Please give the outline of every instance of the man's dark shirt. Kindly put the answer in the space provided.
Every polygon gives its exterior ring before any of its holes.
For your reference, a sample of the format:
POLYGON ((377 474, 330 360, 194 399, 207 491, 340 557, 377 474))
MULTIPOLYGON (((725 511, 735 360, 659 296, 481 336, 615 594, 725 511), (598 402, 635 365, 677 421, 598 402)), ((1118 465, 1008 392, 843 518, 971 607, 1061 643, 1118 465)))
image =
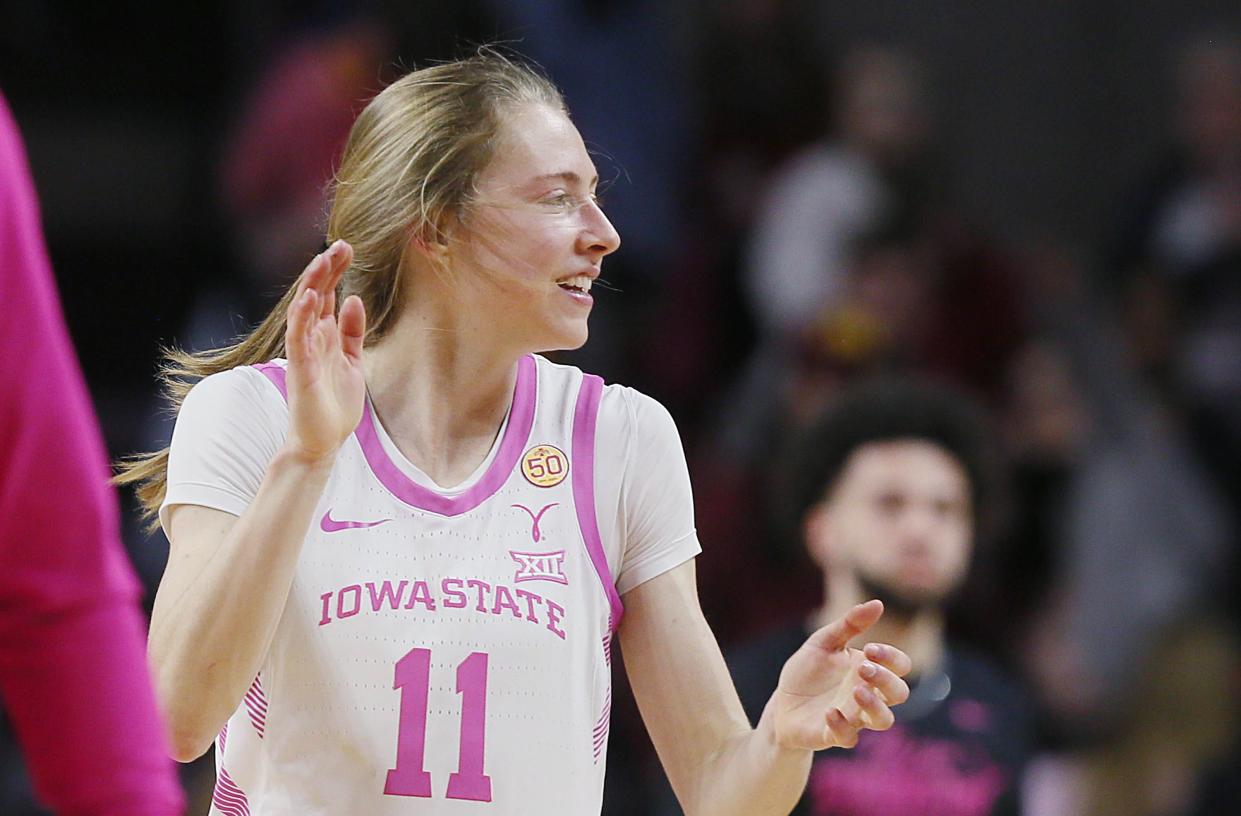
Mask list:
MULTIPOLYGON (((920 678, 910 678, 910 701, 894 709, 896 724, 886 732, 862 732, 857 746, 850 750, 833 749, 816 754, 806 793, 793 813, 799 816, 1014 816, 1019 813, 1020 777, 1030 751, 1030 719, 1027 703, 1019 688, 996 666, 981 655, 949 647, 941 670, 920 678)), ((776 687, 782 665, 802 645, 809 633, 800 625, 767 636, 731 654, 729 663, 740 697, 752 722, 756 722, 776 687)))

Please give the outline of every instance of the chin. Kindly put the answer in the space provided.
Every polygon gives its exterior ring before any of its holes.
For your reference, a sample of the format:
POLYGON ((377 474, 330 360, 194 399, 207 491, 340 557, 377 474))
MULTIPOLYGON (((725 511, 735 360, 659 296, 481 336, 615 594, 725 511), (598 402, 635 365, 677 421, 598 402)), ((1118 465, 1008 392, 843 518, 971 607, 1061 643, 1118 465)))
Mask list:
POLYGON ((584 322, 578 327, 574 327, 557 333, 554 338, 549 338, 541 350, 546 351, 574 351, 584 346, 589 336, 589 330, 584 322))
POLYGON ((859 574, 857 577, 860 589, 866 598, 877 598, 884 602, 886 614, 892 617, 911 618, 926 609, 941 607, 950 599, 952 591, 945 587, 932 587, 924 585, 913 585, 893 579, 883 579, 859 574))

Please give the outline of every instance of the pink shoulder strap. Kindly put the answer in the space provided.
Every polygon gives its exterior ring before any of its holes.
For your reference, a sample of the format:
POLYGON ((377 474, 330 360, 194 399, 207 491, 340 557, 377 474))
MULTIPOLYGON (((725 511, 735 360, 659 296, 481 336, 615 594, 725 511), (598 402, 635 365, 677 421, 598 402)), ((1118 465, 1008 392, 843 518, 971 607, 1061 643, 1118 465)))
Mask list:
POLYGON ((594 375, 584 375, 575 406, 572 434, 571 469, 574 500, 580 529, 589 555, 612 609, 610 625, 613 631, 617 628, 624 610, 606 559, 597 521, 594 480, 595 468, 595 445, 598 413, 603 387, 602 379, 594 375))
POLYGON ((270 362, 254 366, 257 370, 270 380, 279 391, 286 402, 288 398, 286 381, 287 375, 287 370, 280 365, 270 362))

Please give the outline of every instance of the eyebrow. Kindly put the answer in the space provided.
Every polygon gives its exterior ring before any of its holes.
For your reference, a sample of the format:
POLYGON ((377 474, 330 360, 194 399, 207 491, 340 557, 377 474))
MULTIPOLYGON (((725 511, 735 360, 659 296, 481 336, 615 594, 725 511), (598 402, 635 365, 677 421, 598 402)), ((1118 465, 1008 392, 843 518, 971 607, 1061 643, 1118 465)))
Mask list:
MULTIPOLYGON (((534 181, 543 181, 557 179, 573 184, 581 183, 582 179, 578 174, 572 171, 563 171, 561 172, 545 174, 536 177, 534 181)), ((589 186, 597 186, 599 179, 598 174, 591 179, 589 186)))

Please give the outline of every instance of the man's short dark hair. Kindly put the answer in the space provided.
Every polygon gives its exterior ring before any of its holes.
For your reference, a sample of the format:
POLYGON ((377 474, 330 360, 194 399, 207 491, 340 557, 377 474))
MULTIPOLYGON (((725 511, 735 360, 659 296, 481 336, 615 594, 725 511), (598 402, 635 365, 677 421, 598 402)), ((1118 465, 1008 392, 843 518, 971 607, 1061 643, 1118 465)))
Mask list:
POLYGON ((799 524, 813 506, 828 496, 853 453, 866 444, 914 439, 935 444, 955 459, 966 471, 975 521, 980 522, 989 496, 991 470, 986 442, 988 422, 984 411, 973 401, 959 392, 940 385, 911 379, 883 378, 849 388, 839 396, 802 436, 790 474, 796 518, 799 524))

